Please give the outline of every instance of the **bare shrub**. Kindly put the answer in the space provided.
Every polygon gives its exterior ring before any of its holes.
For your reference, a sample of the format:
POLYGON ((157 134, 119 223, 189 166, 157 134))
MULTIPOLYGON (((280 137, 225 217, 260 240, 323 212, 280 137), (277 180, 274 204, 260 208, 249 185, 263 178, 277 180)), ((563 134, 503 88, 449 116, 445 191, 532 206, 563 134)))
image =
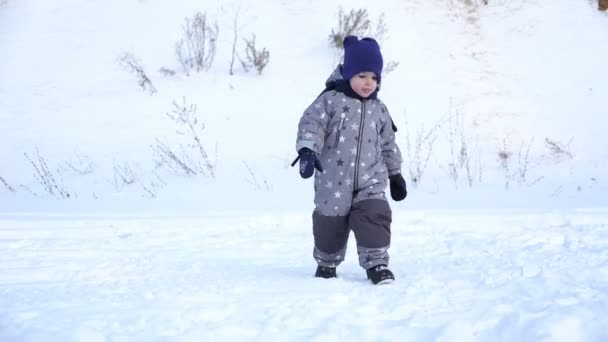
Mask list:
POLYGON ((603 11, 607 11, 608 9, 608 0, 598 0, 598 10, 603 11))
POLYGON ((469 7, 479 7, 479 5, 488 5, 488 0, 459 0, 455 1, 451 1, 452 6, 454 3, 459 4, 457 3, 463 4, 469 7))
POLYGON ((517 152, 517 168, 511 178, 520 184, 531 186, 541 181, 545 176, 540 176, 531 181, 528 180, 529 173, 533 166, 537 165, 537 162, 533 162, 530 152, 532 150, 532 146, 534 142, 534 136, 528 142, 522 141, 518 151, 517 152))
POLYGON ((70 194, 66 188, 58 179, 61 180, 59 171, 54 172, 50 170, 46 161, 40 154, 38 150, 36 150, 36 155, 33 160, 28 154, 24 153, 25 157, 30 163, 34 170, 34 176, 37 181, 48 194, 60 199, 70 198, 70 194))
POLYGON ((160 67, 158 71, 163 77, 168 77, 175 76, 176 72, 175 70, 168 68, 164 67, 160 67))
POLYGON ((9 191, 13 193, 17 192, 16 191, 4 178, 0 176, 0 183, 2 183, 5 187, 9 191))
POLYGON ((113 176, 113 184, 117 192, 119 192, 123 190, 125 186, 130 185, 136 183, 138 178, 131 165, 127 162, 120 164, 115 162, 113 168, 114 173, 113 176))
POLYGON ((532 165, 530 158, 530 153, 534 138, 531 138, 528 143, 522 142, 521 146, 517 154, 518 158, 517 159, 518 165, 517 169, 516 176, 517 181, 521 184, 525 184, 529 186, 533 185, 540 181, 543 177, 542 176, 537 178, 532 182, 528 182, 528 173, 532 165))
POLYGON ((273 188, 271 184, 269 183, 267 179, 263 178, 259 178, 247 162, 243 162, 245 167, 247 170, 250 177, 246 181, 251 184, 255 190, 264 191, 271 191, 273 188))
POLYGON ((37 193, 30 189, 30 187, 26 185, 22 184, 20 184, 19 187, 29 193, 35 197, 39 197, 39 195, 37 193))
POLYGON ((447 118, 445 124, 439 124, 446 136, 448 143, 449 154, 448 155, 449 159, 447 165, 448 174, 453 181, 455 186, 458 187, 458 181, 463 171, 466 178, 467 183, 471 188, 476 178, 481 182, 482 169, 479 148, 478 137, 474 140, 478 142, 473 144, 473 137, 468 135, 464 125, 464 116, 459 112, 453 112, 447 118))
POLYGON ((426 130, 422 125, 415 134, 415 138, 413 142, 410 139, 411 135, 409 125, 407 118, 405 120, 405 129, 406 149, 405 154, 408 161, 405 163, 408 167, 411 182, 415 187, 419 185, 428 166, 428 162, 433 154, 434 145, 438 137, 438 131, 441 123, 437 123, 428 130, 426 130))
POLYGON ((208 154, 202 144, 201 138, 201 134, 204 129, 204 123, 199 122, 196 111, 198 107, 194 104, 187 105, 185 98, 183 98, 181 105, 174 101, 174 110, 166 115, 178 124, 182 128, 177 130, 178 134, 184 135, 188 134, 192 141, 192 143, 188 146, 197 150, 201 161, 204 167, 201 171, 205 172, 214 177, 214 167, 210 162, 208 154))
POLYGON ((386 75, 390 73, 396 69, 399 66, 400 62, 394 61, 389 61, 386 66, 385 65, 382 71, 383 74, 386 75))
POLYGON ((87 175, 93 173, 94 169, 94 164, 88 156, 76 153, 74 158, 63 163, 66 168, 75 172, 80 175, 87 175))
POLYGON ((188 73, 192 70, 198 71, 208 71, 211 67, 215 58, 217 41, 219 33, 219 28, 216 22, 212 24, 208 23, 206 14, 198 12, 191 18, 186 18, 183 28, 184 38, 178 41, 175 46, 176 57, 186 73, 188 73))
POLYGON ((199 168, 193 160, 188 152, 183 145, 180 145, 177 150, 166 143, 156 138, 155 144, 151 146, 153 150, 158 158, 156 161, 157 165, 166 167, 173 173, 179 175, 184 175, 188 176, 192 175, 196 175, 199 168))
POLYGON ((238 40, 240 27, 238 23, 240 11, 240 7, 235 16, 233 22, 233 35, 231 57, 229 72, 230 75, 234 75, 234 65, 237 58, 238 58, 245 72, 249 72, 250 70, 255 68, 258 72, 258 74, 262 74, 270 59, 270 52, 265 48, 259 49, 256 45, 256 37, 254 33, 251 39, 243 39, 245 44, 244 53, 245 58, 241 57, 244 54, 239 54, 237 50, 238 40))
POLYGON ((573 158, 573 154, 570 151, 570 146, 572 139, 565 144, 554 139, 545 138, 545 146, 549 151, 551 158, 557 163, 559 163, 573 158))
POLYGON ((247 73, 251 68, 255 68, 258 72, 258 74, 261 74, 264 68, 265 68, 269 61, 270 56, 269 52, 266 48, 262 48, 262 50, 258 50, 255 45, 255 38, 256 40, 255 33, 251 39, 244 39, 246 45, 245 50, 246 57, 247 58, 243 59, 239 56, 240 61, 243 68, 247 73))
POLYGON ((511 158, 513 154, 507 147, 507 140, 503 139, 502 145, 499 149, 497 153, 498 161, 500 167, 503 171, 505 179, 505 188, 508 189, 509 187, 511 176, 510 170, 511 158))
POLYGON ((156 88, 155 88, 150 79, 147 75, 140 61, 130 53, 126 52, 120 57, 120 62, 128 71, 133 72, 137 75, 138 83, 141 88, 145 91, 149 91, 151 95, 157 92, 156 88))
POLYGON ((340 7, 337 14, 338 20, 338 26, 336 29, 332 29, 329 39, 331 45, 339 49, 343 49, 343 41, 345 37, 350 35, 363 36, 368 32, 371 23, 366 9, 353 9, 346 13, 344 11, 342 7, 340 7))
POLYGON ((532 147, 535 140, 533 136, 529 141, 522 141, 518 148, 509 147, 508 145, 507 138, 503 139, 502 144, 497 153, 499 165, 503 172, 505 181, 505 188, 508 189, 513 181, 514 182, 520 185, 532 186, 544 179, 544 176, 539 176, 531 180, 529 178, 531 169, 539 164, 538 160, 533 160, 531 153, 532 147))
POLYGON ((460 122, 455 124, 453 122, 453 117, 451 114, 448 118, 447 122, 448 130, 443 134, 447 134, 449 154, 448 166, 447 166, 449 175, 453 182, 457 186, 459 174, 459 170, 462 164, 462 159, 463 153, 466 157, 467 153, 466 145, 460 144, 457 147, 457 143, 456 139, 460 136, 458 133, 458 129, 460 129, 460 122), (458 156, 456 155, 458 152, 458 156))
POLYGON ((385 16, 384 13, 381 13, 375 23, 376 24, 371 26, 368 32, 369 36, 375 39, 380 43, 384 42, 388 35, 388 30, 386 24, 385 16))
POLYGON ((200 174, 214 177, 214 165, 212 164, 201 139, 204 128, 204 123, 200 122, 197 115, 197 106, 194 104, 187 104, 184 97, 181 104, 173 101, 174 109, 169 113, 165 114, 178 125, 176 132, 179 135, 184 137, 189 143, 185 145, 181 144, 176 148, 172 147, 158 139, 152 147, 160 159, 156 161, 160 165, 167 165, 171 170, 188 175, 195 175, 200 174))
POLYGON ((168 184, 154 171, 153 172, 154 179, 148 181, 144 183, 145 182, 140 182, 144 191, 145 196, 151 198, 156 198, 158 191, 163 188, 168 184))
POLYGON ((229 72, 230 76, 234 75, 234 64, 236 60, 237 51, 237 47, 239 28, 238 22, 240 13, 240 8, 238 9, 236 13, 233 22, 233 38, 232 45, 231 58, 229 72))
POLYGON ((340 7, 337 14, 338 22, 338 28, 333 28, 328 38, 331 45, 339 50, 343 50, 343 41, 346 36, 352 35, 360 37, 370 37, 376 39, 380 44, 386 39, 388 31, 386 26, 384 13, 380 15, 374 25, 369 18, 369 15, 366 9, 352 9, 347 13, 340 7))

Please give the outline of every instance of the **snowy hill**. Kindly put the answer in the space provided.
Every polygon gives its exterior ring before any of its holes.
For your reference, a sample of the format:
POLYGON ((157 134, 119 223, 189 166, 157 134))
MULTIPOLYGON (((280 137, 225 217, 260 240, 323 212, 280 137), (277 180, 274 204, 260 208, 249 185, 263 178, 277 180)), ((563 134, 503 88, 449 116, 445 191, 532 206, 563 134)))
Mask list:
MULTIPOLYGON (((37 180, 34 166, 46 161, 49 172, 71 198, 69 206, 108 201, 123 207, 150 197, 171 202, 190 193, 198 202, 209 189, 237 189, 254 197, 265 191, 281 199, 297 188, 307 198, 311 190, 287 165, 294 156, 295 126, 303 110, 314 98, 338 60, 339 52, 329 45, 328 36, 336 26, 340 2, 282 3, 219 2, 163 4, 152 1, 115 2, 72 2, 52 3, 7 1, 0 10, 2 53, 0 92, 0 125, 5 142, 0 150, 2 160, 0 196, 14 210, 26 209, 52 196, 37 180), (197 106, 196 116, 205 125, 200 138, 216 171, 214 177, 182 177, 159 165, 154 147, 161 141, 174 148, 188 144, 175 132, 181 127, 164 115, 174 109, 173 102, 197 106), (183 36, 184 21, 198 12, 205 13, 210 23, 217 23, 219 35, 214 62, 209 71, 184 74, 177 60, 174 46, 183 36), (233 77, 228 74, 237 18, 238 50, 244 56, 243 40, 255 34, 258 47, 270 51, 270 62, 261 76, 244 72, 237 61, 233 77), (152 95, 138 86, 137 75, 120 61, 126 53, 138 60, 157 92, 152 95), (130 184, 120 184, 125 172, 133 175, 130 184), (161 68, 177 71, 172 77, 158 72, 161 68)), ((472 192, 463 197, 488 198, 487 193, 511 189, 504 196, 523 191, 550 201, 558 197, 576 198, 586 205, 595 205, 606 188, 606 138, 601 124, 608 72, 603 66, 608 50, 598 43, 607 35, 606 17, 589 5, 563 1, 555 5, 534 1, 497 2, 484 6, 468 6, 458 2, 389 1, 368 9, 373 24, 383 13, 386 32, 382 45, 386 61, 400 64, 384 78, 381 94, 401 132, 397 138, 405 157, 404 170, 417 196, 435 202, 457 190, 472 192), (458 154, 467 149, 468 173, 458 154), (420 186, 414 189, 412 178, 420 178, 420 186), (415 141, 428 137, 420 147, 415 141), (420 164, 423 172, 414 171, 420 164)), ((365 2, 354 3, 343 9, 365 7, 365 2)), ((221 208, 233 202, 231 198, 221 202, 221 208)), ((219 203, 216 197, 205 206, 219 203)))
POLYGON ((87 1, 0 0, 0 307, 0 341, 103 341, 302 340, 340 339, 436 341, 606 341, 607 274, 608 138, 605 132, 608 46, 608 17, 590 1, 490 0, 488 6, 472 1, 387 0, 371 4, 365 1, 191 1, 125 0, 87 1), (386 103, 397 126, 409 196, 404 202, 391 202, 395 219, 391 258, 397 281, 392 287, 370 288, 351 248, 335 283, 312 278, 310 215, 313 192, 311 180, 302 180, 290 164, 294 157, 297 122, 340 59, 340 52, 330 45, 329 35, 337 26, 340 6, 345 10, 366 8, 375 29, 381 21, 387 30, 380 40, 385 61, 397 66, 384 75, 379 97, 386 103), (198 12, 218 31, 215 59, 207 71, 185 72, 176 55, 176 44, 184 38, 184 26, 198 12), (256 38, 256 47, 268 49, 271 58, 262 73, 246 72, 237 59, 230 74, 235 32, 239 56, 245 56, 244 39, 256 38), (175 119, 180 112, 196 117, 197 142, 189 128, 175 119), (175 152, 191 171, 175 163, 167 152, 175 152), (140 87, 136 65, 150 81, 140 87))

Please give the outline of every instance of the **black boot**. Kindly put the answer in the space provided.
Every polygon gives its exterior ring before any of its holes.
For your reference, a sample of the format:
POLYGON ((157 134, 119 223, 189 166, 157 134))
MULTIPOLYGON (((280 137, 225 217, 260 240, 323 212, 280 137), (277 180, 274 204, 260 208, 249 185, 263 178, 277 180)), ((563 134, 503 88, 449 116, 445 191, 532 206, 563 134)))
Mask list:
POLYGON ((367 270, 367 276, 371 281, 374 285, 379 284, 386 284, 391 282, 395 280, 394 274, 390 271, 386 265, 378 265, 367 270))
POLYGON ((336 278, 336 268, 334 267, 330 267, 318 266, 316 270, 315 277, 325 278, 327 279, 332 278, 336 278))

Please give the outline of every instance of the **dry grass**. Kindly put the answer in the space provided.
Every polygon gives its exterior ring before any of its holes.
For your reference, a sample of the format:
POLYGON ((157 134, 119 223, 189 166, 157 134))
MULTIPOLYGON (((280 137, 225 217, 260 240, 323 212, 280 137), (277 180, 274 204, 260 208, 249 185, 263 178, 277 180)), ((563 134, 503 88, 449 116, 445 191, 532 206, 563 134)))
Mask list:
POLYGON ((357 10, 353 9, 346 13, 340 6, 338 13, 338 28, 332 30, 331 34, 329 36, 329 40, 332 45, 339 49, 343 49, 343 41, 346 36, 353 35, 360 36, 358 37, 366 36, 371 24, 367 10, 362 8, 357 10))

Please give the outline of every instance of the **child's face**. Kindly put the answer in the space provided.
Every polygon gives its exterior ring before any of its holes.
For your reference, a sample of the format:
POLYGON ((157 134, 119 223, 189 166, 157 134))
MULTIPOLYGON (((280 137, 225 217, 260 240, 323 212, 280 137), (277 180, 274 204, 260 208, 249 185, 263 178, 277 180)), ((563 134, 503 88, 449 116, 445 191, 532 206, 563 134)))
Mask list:
POLYGON ((357 94, 363 98, 366 98, 372 94, 376 90, 377 86, 377 78, 374 72, 362 72, 357 74, 350 79, 350 86, 357 94))

